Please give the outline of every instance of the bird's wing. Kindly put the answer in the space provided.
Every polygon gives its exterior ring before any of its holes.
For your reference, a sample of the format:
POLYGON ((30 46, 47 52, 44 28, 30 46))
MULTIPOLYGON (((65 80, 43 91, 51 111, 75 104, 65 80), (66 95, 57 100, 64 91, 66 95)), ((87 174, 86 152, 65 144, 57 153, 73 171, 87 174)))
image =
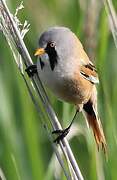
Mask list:
POLYGON ((98 75, 95 67, 90 61, 88 64, 82 65, 80 69, 80 73, 83 77, 84 78, 91 82, 91 83, 95 84, 99 83, 98 75))

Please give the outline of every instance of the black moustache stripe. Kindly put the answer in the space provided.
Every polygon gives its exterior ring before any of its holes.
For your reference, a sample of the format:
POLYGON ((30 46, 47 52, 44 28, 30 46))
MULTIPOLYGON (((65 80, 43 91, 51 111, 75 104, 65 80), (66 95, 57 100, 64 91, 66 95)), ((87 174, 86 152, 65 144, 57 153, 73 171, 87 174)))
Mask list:
POLYGON ((56 50, 54 48, 46 50, 47 53, 49 57, 50 66, 52 71, 53 71, 58 62, 58 60, 57 62, 58 56, 56 50))
POLYGON ((38 58, 40 59, 40 64, 42 71, 43 69, 45 64, 44 63, 41 59, 42 58, 38 58))

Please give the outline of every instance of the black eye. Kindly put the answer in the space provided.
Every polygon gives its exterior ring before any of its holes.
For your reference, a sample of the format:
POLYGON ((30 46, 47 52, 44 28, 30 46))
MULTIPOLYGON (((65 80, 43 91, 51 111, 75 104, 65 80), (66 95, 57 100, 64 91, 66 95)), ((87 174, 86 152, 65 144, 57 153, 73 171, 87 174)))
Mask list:
POLYGON ((55 42, 51 42, 50 45, 50 47, 53 47, 51 48, 55 47, 55 42))
POLYGON ((56 49, 56 43, 52 41, 48 42, 46 47, 45 50, 47 53, 51 53, 55 51, 56 49))

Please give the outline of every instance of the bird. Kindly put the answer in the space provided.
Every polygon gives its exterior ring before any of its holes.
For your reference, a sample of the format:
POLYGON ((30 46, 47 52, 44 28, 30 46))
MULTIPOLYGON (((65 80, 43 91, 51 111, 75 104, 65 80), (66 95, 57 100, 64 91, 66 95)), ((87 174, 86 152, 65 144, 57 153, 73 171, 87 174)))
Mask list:
POLYGON ((85 118, 87 123, 92 129, 94 136, 98 149, 102 148, 105 153, 107 149, 107 145, 106 140, 100 118, 99 117, 97 107, 97 93, 96 86, 99 82, 98 74, 96 68, 92 62, 89 58, 84 49, 83 46, 78 38, 69 28, 60 26, 54 26, 56 27, 51 27, 47 30, 42 33, 39 39, 38 44, 39 45, 34 55, 39 57, 36 65, 29 66, 26 70, 31 77, 33 73, 37 72, 41 80, 57 97, 59 99, 74 105, 76 108, 76 113, 71 123, 66 129, 53 131, 53 134, 58 133, 59 134, 55 141, 59 142, 63 138, 67 135, 74 120, 77 113, 82 112, 85 118))

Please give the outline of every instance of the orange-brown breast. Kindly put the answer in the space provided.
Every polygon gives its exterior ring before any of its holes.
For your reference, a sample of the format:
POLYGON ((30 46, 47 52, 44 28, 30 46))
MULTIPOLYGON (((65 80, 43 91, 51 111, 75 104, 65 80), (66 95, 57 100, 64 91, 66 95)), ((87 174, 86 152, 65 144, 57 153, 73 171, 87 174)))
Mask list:
POLYGON ((89 99, 90 98, 92 89, 94 85, 90 82, 83 78, 80 74, 80 72, 78 72, 74 74, 74 79, 64 79, 64 82, 63 80, 62 85, 58 86, 58 90, 57 91, 59 92, 56 92, 59 98, 70 103, 75 104, 75 105, 82 104, 86 103, 89 99))

